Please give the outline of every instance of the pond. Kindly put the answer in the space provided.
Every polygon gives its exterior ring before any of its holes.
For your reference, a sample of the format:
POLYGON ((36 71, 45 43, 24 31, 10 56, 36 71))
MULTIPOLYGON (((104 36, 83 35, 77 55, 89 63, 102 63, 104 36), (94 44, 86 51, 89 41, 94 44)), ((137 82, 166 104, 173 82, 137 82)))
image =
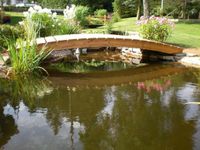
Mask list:
POLYGON ((200 150, 200 106, 186 103, 193 101, 200 101, 200 70, 190 68, 186 68, 178 64, 167 64, 153 64, 136 67, 128 67, 120 71, 116 69, 109 71, 97 71, 86 73, 67 73, 61 69, 59 72, 50 71, 50 76, 46 78, 19 77, 14 80, 9 81, 5 79, 0 79, 0 149, 17 150, 47 149, 50 150, 58 149, 91 150, 126 150, 130 149, 139 150, 159 150, 163 149, 174 150, 200 150))

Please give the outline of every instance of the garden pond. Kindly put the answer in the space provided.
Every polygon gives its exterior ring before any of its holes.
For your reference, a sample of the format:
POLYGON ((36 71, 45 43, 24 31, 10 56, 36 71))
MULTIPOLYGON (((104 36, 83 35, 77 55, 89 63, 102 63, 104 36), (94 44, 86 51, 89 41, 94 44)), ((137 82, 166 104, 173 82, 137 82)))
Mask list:
POLYGON ((189 102, 200 102, 200 69, 187 68, 179 64, 173 63, 160 63, 136 66, 132 66, 122 63, 110 63, 106 66, 101 63, 90 64, 85 67, 78 68, 73 66, 74 70, 70 73, 68 73, 69 66, 65 64, 56 64, 47 68, 50 75, 44 78, 28 77, 17 77, 11 80, 4 79, 0 79, 0 149, 15 150, 39 149, 58 150, 68 149, 77 150, 159 150, 163 149, 174 150, 200 150, 200 106, 189 102))

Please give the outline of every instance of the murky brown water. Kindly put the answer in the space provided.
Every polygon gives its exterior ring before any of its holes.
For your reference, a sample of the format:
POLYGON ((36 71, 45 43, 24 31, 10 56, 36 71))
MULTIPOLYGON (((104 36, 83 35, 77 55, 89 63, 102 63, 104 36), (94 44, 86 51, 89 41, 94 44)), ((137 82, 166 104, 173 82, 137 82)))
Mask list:
POLYGON ((46 79, 26 78, 19 78, 15 81, 0 80, 0 149, 17 150, 45 149, 50 150, 60 149, 85 150, 183 150, 200 150, 200 105, 189 105, 184 103, 192 101, 200 101, 200 70, 187 68, 177 65, 165 65, 151 65, 134 68, 129 68, 121 71, 117 70, 109 72, 96 72, 75 74, 73 73, 58 73, 50 72, 51 76, 46 79))

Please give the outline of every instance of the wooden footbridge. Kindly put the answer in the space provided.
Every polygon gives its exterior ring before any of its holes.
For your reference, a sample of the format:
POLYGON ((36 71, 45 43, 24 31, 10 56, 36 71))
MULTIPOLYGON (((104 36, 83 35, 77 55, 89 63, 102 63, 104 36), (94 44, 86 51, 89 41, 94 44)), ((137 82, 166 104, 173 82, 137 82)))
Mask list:
POLYGON ((139 48, 152 51, 160 52, 168 54, 173 54, 182 53, 183 49, 179 47, 176 46, 163 43, 154 41, 141 39, 135 38, 131 36, 112 35, 106 34, 72 34, 70 35, 61 35, 53 36, 42 38, 38 38, 37 40, 38 48, 42 48, 41 47, 46 45, 47 49, 52 50, 72 49, 75 48, 84 48, 105 47, 124 47, 139 48))

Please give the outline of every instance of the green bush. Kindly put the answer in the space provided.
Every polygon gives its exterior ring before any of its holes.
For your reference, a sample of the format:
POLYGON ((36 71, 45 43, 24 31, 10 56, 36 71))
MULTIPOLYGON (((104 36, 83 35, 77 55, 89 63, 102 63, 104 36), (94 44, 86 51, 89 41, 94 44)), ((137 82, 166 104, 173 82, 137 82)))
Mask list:
POLYGON ((115 22, 119 22, 121 18, 120 17, 117 13, 114 13, 112 17, 112 21, 115 22))
POLYGON ((111 34, 112 33, 113 25, 113 21, 111 20, 107 22, 106 25, 106 33, 111 34))
POLYGON ((144 38, 152 40, 160 41, 162 42, 167 40, 167 39, 170 35, 175 24, 168 19, 164 17, 157 17, 151 16, 150 18, 146 18, 142 17, 141 18, 137 23, 140 27, 140 33, 142 36, 144 38))
POLYGON ((76 9, 75 16, 75 20, 83 27, 84 27, 88 26, 89 22, 88 20, 89 12, 89 8, 85 6, 78 6, 76 9))
POLYGON ((79 33, 80 29, 80 27, 74 23, 72 22, 70 22, 62 18, 53 18, 49 15, 45 13, 41 14, 35 14, 32 16, 32 20, 37 23, 40 29, 38 33, 39 35, 37 36, 44 37, 54 35, 68 34, 72 34, 79 33))
POLYGON ((33 22, 34 22, 38 25, 40 29, 38 33, 39 35, 37 36, 43 37, 52 35, 53 30, 55 26, 55 22, 49 14, 45 13, 36 13, 34 14, 33 14, 31 18, 33 22))
POLYGON ((103 17, 103 16, 107 15, 107 10, 105 9, 98 9, 94 12, 95 16, 99 17, 103 17))
POLYGON ((58 19, 57 22, 54 27, 52 33, 52 35, 56 35, 71 34, 76 34, 80 32, 80 27, 77 25, 72 21, 67 20, 63 19, 58 19))
POLYGON ((27 12, 25 14, 26 17, 24 21, 22 22, 27 22, 25 21, 30 19, 29 18, 36 24, 37 24, 39 31, 37 35, 37 37, 43 37, 55 35, 66 34, 74 34, 79 32, 79 25, 76 25, 74 21, 68 21, 67 19, 63 18, 57 16, 56 13, 52 13, 49 9, 43 9, 39 7, 37 8, 32 8, 27 12))
POLYGON ((22 37, 24 36, 24 32, 22 28, 18 26, 2 25, 0 25, 0 50, 5 49, 7 48, 8 44, 8 40, 13 41, 15 41, 17 38, 22 37))
POLYGON ((104 23, 102 19, 98 18, 96 18, 90 17, 89 20, 89 24, 92 25, 103 25, 104 23))

